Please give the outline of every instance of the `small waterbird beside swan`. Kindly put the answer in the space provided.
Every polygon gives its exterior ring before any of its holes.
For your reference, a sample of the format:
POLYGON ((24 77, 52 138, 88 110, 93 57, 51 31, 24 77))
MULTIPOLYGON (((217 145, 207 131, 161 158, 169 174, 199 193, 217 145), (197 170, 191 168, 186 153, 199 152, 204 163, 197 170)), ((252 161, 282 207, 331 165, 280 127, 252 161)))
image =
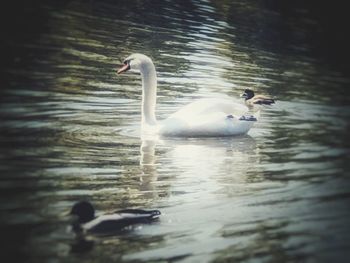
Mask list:
POLYGON ((245 99, 245 104, 249 107, 253 107, 257 105, 270 105, 275 103, 275 100, 267 96, 263 95, 255 95, 254 91, 250 89, 245 89, 243 94, 240 96, 245 99))
POLYGON ((255 116, 244 116, 249 110, 246 106, 238 103, 234 103, 231 99, 221 98, 200 99, 185 106, 178 111, 171 115, 165 120, 158 123, 156 119, 155 112, 157 93, 157 79, 155 66, 150 58, 145 55, 136 53, 131 55, 124 60, 122 67, 117 70, 118 75, 129 70, 137 70, 141 73, 142 81, 142 88, 141 129, 142 133, 153 133, 164 136, 185 137, 213 137, 230 136, 246 134, 257 120, 255 116))

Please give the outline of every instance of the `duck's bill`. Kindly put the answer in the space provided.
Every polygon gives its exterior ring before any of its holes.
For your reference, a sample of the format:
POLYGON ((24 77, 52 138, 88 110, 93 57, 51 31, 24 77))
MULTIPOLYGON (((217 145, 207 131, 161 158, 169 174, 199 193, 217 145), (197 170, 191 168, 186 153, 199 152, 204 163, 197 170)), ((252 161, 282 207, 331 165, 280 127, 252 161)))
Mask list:
POLYGON ((130 69, 130 65, 128 64, 123 65, 122 67, 117 70, 117 74, 120 74, 129 70, 130 69))
POLYGON ((242 98, 247 98, 249 96, 245 93, 244 93, 239 96, 242 98))

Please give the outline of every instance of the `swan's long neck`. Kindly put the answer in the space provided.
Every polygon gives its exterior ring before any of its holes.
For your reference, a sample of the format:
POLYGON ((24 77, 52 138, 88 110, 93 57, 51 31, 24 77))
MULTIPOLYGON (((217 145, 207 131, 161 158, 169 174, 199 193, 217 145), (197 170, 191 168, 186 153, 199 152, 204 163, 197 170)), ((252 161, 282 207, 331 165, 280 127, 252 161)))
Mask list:
POLYGON ((156 71, 154 66, 151 61, 144 65, 141 70, 142 82, 142 125, 156 125, 155 109, 156 105, 157 89, 157 82, 156 71))

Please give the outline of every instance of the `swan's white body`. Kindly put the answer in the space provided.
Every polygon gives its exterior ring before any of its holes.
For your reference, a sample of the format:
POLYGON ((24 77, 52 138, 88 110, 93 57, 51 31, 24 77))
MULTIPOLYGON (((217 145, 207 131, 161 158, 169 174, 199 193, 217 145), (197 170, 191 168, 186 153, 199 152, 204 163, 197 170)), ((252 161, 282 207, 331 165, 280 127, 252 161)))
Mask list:
POLYGON ((250 121, 240 121, 238 115, 239 113, 243 114, 248 110, 242 105, 233 103, 233 102, 227 99, 201 99, 190 104, 181 109, 159 124, 159 134, 166 136, 180 136, 187 137, 208 136, 212 137, 221 136, 232 136, 247 133, 252 126, 254 122, 250 121))
POLYGON ((173 114, 164 121, 157 123, 155 115, 157 84, 156 70, 152 61, 149 57, 141 54, 133 54, 124 61, 124 66, 118 70, 118 74, 130 69, 136 69, 140 71, 142 78, 142 133, 157 133, 164 136, 189 137, 193 137, 208 136, 212 137, 242 135, 247 133, 253 125, 254 121, 246 120, 239 120, 240 116, 248 112, 248 108, 241 104, 235 103, 228 99, 202 99, 189 104, 173 114))

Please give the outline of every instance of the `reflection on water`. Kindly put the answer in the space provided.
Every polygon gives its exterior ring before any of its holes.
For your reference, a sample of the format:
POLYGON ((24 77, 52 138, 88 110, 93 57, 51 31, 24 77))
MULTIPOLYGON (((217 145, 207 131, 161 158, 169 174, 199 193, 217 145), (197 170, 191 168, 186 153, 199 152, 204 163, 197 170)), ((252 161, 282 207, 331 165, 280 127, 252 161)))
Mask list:
MULTIPOLYGON (((349 145, 348 137, 350 110, 348 104, 350 97, 344 92, 350 81, 328 55, 322 56, 316 50, 328 44, 319 42, 324 21, 305 4, 287 5, 287 10, 275 1, 165 1, 154 3, 150 1, 109 1, 84 3, 74 0, 55 3, 26 5, 14 11, 20 19, 15 25, 22 33, 5 31, 4 44, 9 53, 3 62, 5 87, 1 92, 0 119, 1 138, 0 197, 2 245, 12 262, 66 260, 74 263, 83 259, 89 262, 129 261, 133 262, 166 261, 200 262, 265 261, 285 262, 290 261, 346 261, 349 249, 349 145), (115 71, 121 59, 134 52, 142 52, 152 57, 157 69, 159 82, 157 116, 160 121, 196 98, 230 96, 235 102, 246 87, 278 98, 275 106, 263 108, 260 119, 246 136, 230 138, 170 139, 139 136, 141 89, 140 76, 132 74, 116 76, 115 71), (89 237, 79 240, 68 229, 70 222, 67 213, 75 202, 82 199, 92 201, 99 212, 125 208, 158 208, 163 214, 158 224, 140 226, 123 235, 101 238, 89 237)), ((329 50, 336 58, 339 51, 329 50)))

